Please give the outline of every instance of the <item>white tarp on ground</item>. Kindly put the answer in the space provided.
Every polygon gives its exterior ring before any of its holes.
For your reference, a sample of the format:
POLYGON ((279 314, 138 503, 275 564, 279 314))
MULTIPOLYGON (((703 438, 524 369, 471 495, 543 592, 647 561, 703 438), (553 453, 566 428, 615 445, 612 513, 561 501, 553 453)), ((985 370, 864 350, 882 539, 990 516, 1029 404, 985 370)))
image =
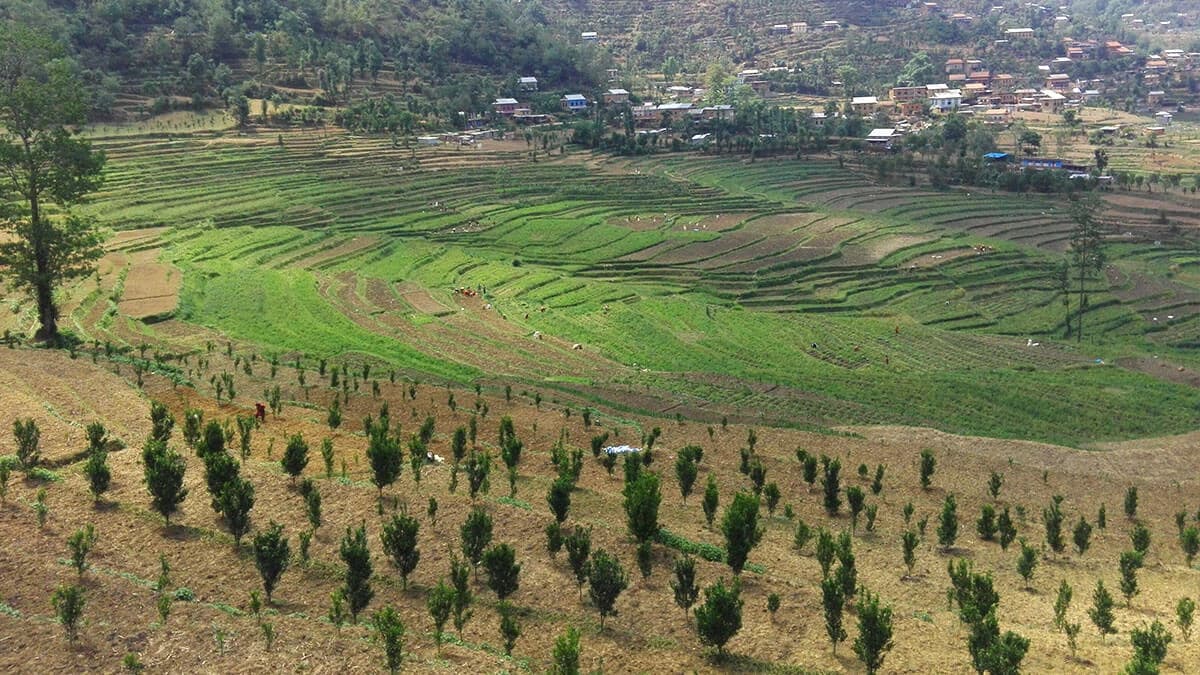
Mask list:
POLYGON ((634 453, 638 453, 643 450, 640 448, 636 448, 626 445, 619 446, 609 446, 604 449, 605 453, 612 455, 617 455, 634 453))

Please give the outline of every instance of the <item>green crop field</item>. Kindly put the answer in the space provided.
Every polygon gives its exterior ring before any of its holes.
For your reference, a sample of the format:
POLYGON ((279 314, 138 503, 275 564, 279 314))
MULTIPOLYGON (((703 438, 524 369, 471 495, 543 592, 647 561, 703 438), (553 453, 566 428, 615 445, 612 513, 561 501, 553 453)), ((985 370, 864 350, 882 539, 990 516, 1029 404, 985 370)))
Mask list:
POLYGON ((1200 337, 1200 294, 1194 252, 1146 243, 1140 234, 1110 245, 1111 271, 1087 282, 1091 292, 1084 344, 1061 342, 1066 310, 1054 275, 1071 228, 1062 205, 1047 197, 925 191, 882 186, 823 159, 747 161, 694 155, 618 161, 576 152, 533 161, 515 143, 487 149, 398 149, 385 140, 293 131, 278 138, 112 136, 98 140, 110 156, 107 185, 85 210, 116 230, 169 226, 137 247, 160 247, 160 258, 184 272, 176 320, 165 326, 114 320, 94 296, 74 313, 78 330, 96 339, 178 341, 182 325, 300 356, 377 360, 443 381, 516 380, 594 401, 664 413, 680 405, 707 415, 811 425, 882 423, 925 425, 957 432, 1047 440, 1068 444, 1184 431, 1194 426, 1200 398, 1192 388, 1107 364, 1118 357, 1161 353, 1189 366, 1198 363, 1188 350, 1200 337), (470 302, 450 291, 461 286, 486 291, 470 302))

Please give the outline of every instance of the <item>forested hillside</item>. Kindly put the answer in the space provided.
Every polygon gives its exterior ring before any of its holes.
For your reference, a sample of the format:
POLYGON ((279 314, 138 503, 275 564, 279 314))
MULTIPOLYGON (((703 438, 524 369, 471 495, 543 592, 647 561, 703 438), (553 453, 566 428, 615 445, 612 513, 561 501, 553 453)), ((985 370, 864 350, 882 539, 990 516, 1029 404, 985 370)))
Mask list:
POLYGON ((0 18, 13 19, 68 44, 94 94, 93 118, 125 117, 152 108, 220 106, 238 95, 338 105, 372 93, 387 92, 404 96, 413 114, 451 116, 459 110, 477 110, 523 73, 536 73, 549 83, 584 86, 597 81, 607 68, 601 51, 564 40, 550 25, 538 4, 519 4, 495 0, 434 1, 250 0, 235 3, 218 0, 110 0, 94 3, 47 2, 43 0, 20 0, 0 4, 0 18), (319 90, 315 99, 300 93, 319 90))

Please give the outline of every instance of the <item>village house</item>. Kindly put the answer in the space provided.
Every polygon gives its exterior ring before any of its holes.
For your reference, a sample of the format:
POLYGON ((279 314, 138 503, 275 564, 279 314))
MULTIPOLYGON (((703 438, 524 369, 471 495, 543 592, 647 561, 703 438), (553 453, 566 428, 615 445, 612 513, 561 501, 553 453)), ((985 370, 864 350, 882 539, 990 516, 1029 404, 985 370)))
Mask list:
POLYGON ((733 119, 735 114, 734 106, 725 104, 706 107, 701 110, 701 118, 708 121, 716 120, 729 121, 733 119))
POLYGON ((770 34, 779 36, 783 35, 787 35, 792 32, 792 28, 790 24, 775 24, 770 29, 770 34))
POLYGON ((970 77, 974 74, 980 72, 986 72, 986 68, 982 60, 978 59, 969 59, 965 61, 965 73, 970 77))
POLYGON ((943 91, 939 91, 931 95, 929 99, 931 106, 931 110, 941 113, 945 113, 954 111, 958 109, 962 102, 962 94, 960 90, 956 89, 950 89, 943 91))
POLYGON ((1165 91, 1161 90, 1153 90, 1147 93, 1147 105, 1150 107, 1158 107, 1162 102, 1165 97, 1165 91))
POLYGON ((1106 41, 1104 45, 1104 50, 1105 56, 1111 58, 1124 56, 1128 56, 1133 54, 1132 50, 1125 46, 1120 41, 1106 41))
POLYGON ((492 103, 493 111, 497 114, 506 116, 510 116, 514 114, 519 104, 517 100, 512 98, 498 98, 492 103))
POLYGON ((1010 28, 1005 31, 1005 35, 1010 39, 1032 39, 1036 33, 1033 28, 1010 28))
POLYGON ((922 98, 921 100, 905 101, 897 103, 896 108, 899 115, 904 118, 915 118, 923 116, 926 111, 926 101, 922 98))
POLYGON ((872 130, 865 139, 869 147, 880 149, 890 149, 894 141, 901 138, 902 134, 898 133, 896 129, 892 128, 878 128, 872 130))
POLYGON ((857 114, 861 116, 870 116, 874 114, 878 108, 879 104, 878 98, 874 96, 865 96, 861 97, 854 97, 851 101, 851 109, 857 114))
POLYGON ((913 86, 893 87, 890 91, 889 96, 891 100, 900 103, 912 102, 917 101, 921 102, 925 101, 928 95, 928 91, 924 85, 920 86, 913 86))
POLYGON ((821 27, 823 31, 835 31, 840 30, 841 26, 840 22, 835 20, 827 20, 823 21, 821 27))
POLYGON ((607 105, 620 105, 628 103, 630 94, 627 90, 620 88, 610 89, 603 93, 602 98, 603 102, 607 105))
POLYGON ((598 41, 598 33, 594 31, 586 31, 580 33, 581 40, 587 42, 593 42, 598 41))
POLYGON ((1047 77, 1045 81, 1045 87, 1059 92, 1066 91, 1071 87, 1071 79, 1069 75, 1064 73, 1056 73, 1047 77))
POLYGON ((1035 96, 1042 112, 1053 113, 1060 113, 1064 110, 1067 98, 1057 91, 1049 89, 1043 89, 1040 94, 1035 96))
POLYGON ((1010 74, 1006 73, 996 74, 992 81, 992 87, 994 91, 1001 92, 1011 92, 1015 87, 1015 78, 1010 74))
POLYGON ((1170 126, 1173 120, 1173 116, 1172 113, 1165 111, 1160 111, 1155 114, 1155 120, 1158 125, 1165 127, 1170 126))
POLYGON ((577 112, 586 111, 588 107, 588 101, 586 97, 580 94, 568 94, 562 97, 561 102, 562 108, 569 112, 577 112))
POLYGON ((529 76, 525 77, 520 77, 518 81, 518 87, 521 91, 530 92, 534 92, 538 91, 538 80, 536 77, 529 76))
POLYGON ((641 105, 636 105, 631 107, 631 113, 635 124, 639 125, 652 123, 656 123, 662 118, 658 111, 658 106, 653 103, 646 103, 641 105))
POLYGON ((965 64, 963 59, 957 58, 947 59, 945 63, 945 73, 948 75, 958 73, 965 73, 965 64))

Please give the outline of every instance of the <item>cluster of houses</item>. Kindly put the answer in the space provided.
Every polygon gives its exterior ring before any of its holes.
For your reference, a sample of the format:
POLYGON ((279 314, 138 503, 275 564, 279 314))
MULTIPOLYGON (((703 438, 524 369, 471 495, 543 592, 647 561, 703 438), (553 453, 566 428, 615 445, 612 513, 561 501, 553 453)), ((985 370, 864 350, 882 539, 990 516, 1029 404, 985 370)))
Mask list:
MULTIPOLYGON (((501 97, 494 100, 492 104, 492 112, 499 116, 527 123, 539 123, 548 121, 549 114, 535 114, 529 106, 521 103, 517 98, 501 97)), ((595 103, 582 94, 573 93, 562 96, 560 100, 561 111, 568 113, 581 113, 587 111, 595 103)), ((614 88, 605 91, 601 98, 605 104, 625 104, 629 99, 630 93, 626 89, 614 88)), ((539 80, 531 75, 518 78, 518 89, 525 94, 539 91, 539 80)))

